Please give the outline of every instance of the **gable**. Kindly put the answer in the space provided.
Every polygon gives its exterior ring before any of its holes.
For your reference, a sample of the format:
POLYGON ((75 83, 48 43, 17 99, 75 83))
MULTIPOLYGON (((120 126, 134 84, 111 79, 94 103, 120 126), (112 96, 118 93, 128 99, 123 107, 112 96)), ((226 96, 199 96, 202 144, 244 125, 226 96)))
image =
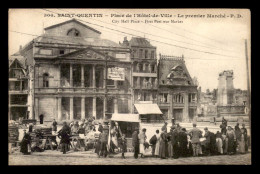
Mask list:
POLYGON ((73 20, 66 21, 62 23, 50 26, 50 27, 45 28, 45 33, 46 35, 61 36, 81 37, 88 38, 99 38, 101 33, 93 28, 86 25, 73 19, 73 20), (77 35, 74 33, 78 33, 77 35))
POLYGON ((160 60, 159 67, 159 84, 162 85, 194 85, 193 81, 187 69, 184 61, 172 60, 160 60))

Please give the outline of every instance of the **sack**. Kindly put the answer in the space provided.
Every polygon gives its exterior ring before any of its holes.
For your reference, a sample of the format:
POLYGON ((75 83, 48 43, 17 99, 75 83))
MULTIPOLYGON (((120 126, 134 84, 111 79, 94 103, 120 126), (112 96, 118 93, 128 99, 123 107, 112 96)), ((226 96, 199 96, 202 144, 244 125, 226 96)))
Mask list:
POLYGON ((149 141, 150 144, 155 145, 157 141, 157 138, 155 134, 154 137, 153 135, 149 141))

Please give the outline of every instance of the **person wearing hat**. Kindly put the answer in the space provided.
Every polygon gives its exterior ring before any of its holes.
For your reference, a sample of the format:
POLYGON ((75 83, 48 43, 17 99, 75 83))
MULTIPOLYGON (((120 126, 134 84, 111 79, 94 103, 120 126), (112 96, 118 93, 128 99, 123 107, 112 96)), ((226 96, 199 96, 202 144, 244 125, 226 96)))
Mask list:
POLYGON ((134 158, 137 159, 138 158, 139 150, 139 141, 138 136, 139 130, 140 129, 136 128, 133 133, 132 136, 132 144, 134 151, 134 158))
POLYGON ((168 156, 168 144, 166 127, 165 126, 161 128, 162 132, 160 136, 160 144, 159 153, 159 157, 162 159, 166 159, 168 156))
POLYGON ((245 141, 245 149, 246 153, 248 150, 248 135, 246 127, 245 129, 245 124, 244 123, 242 124, 241 133, 243 130, 244 134, 243 132, 244 135, 245 141))
POLYGON ((209 131, 207 127, 204 128, 205 132, 204 136, 206 139, 206 151, 208 155, 214 155, 216 151, 216 138, 215 134, 209 131))
POLYGON ((171 135, 171 143, 173 152, 171 157, 173 157, 175 159, 179 158, 179 150, 180 152, 179 147, 179 131, 177 125, 170 127, 172 128, 171 135))
POLYGON ((202 131, 197 128, 195 123, 193 123, 193 129, 192 129, 187 133, 190 134, 191 138, 192 147, 193 151, 193 155, 194 157, 199 155, 200 149, 200 139, 202 135, 202 131))

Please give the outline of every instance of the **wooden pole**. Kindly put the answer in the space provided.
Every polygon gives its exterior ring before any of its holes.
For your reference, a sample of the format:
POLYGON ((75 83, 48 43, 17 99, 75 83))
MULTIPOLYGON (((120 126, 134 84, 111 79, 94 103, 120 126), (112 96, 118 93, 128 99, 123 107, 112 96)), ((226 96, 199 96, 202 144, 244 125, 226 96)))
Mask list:
POLYGON ((251 131, 251 97, 250 82, 249 70, 248 55, 247 40, 246 38, 245 43, 245 52, 246 62, 247 78, 247 98, 248 100, 247 105, 249 118, 250 124, 249 122, 250 128, 250 133, 251 131))

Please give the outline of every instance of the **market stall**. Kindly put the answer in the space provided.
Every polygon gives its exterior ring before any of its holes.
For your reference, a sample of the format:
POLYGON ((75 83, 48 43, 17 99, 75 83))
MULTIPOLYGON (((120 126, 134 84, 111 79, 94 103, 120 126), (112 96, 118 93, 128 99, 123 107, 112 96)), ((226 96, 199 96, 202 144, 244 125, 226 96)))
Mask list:
POLYGON ((141 121, 139 117, 139 114, 112 114, 111 121, 112 122, 117 122, 120 128, 122 134, 125 134, 127 141, 127 148, 132 148, 132 135, 135 129, 140 129, 140 123, 141 121))

